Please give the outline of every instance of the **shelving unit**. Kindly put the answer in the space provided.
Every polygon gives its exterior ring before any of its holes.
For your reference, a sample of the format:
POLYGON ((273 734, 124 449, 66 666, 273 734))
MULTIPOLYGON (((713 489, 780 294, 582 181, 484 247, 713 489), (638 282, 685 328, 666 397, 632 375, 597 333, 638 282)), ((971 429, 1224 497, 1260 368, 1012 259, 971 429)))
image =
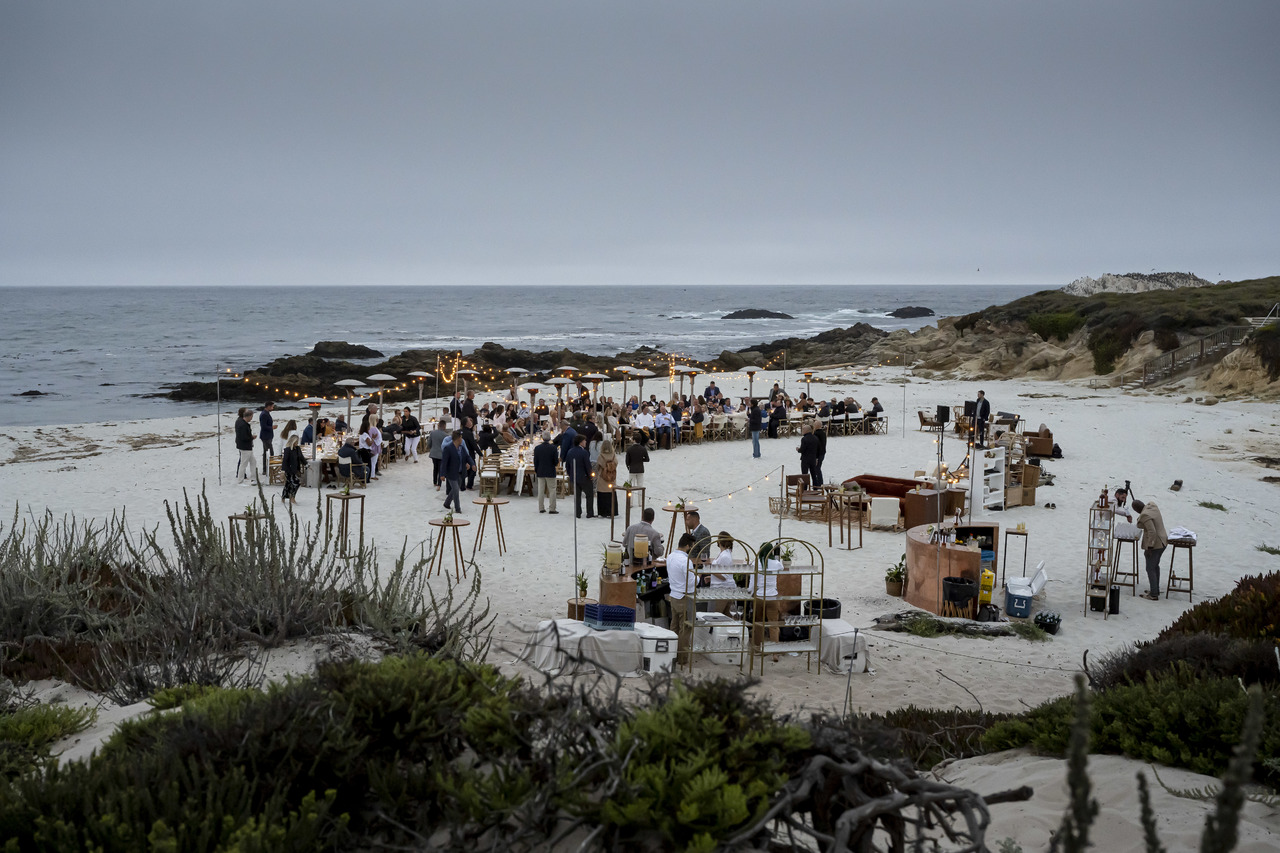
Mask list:
MULTIPOLYGON (((687 666, 691 672, 695 655, 724 654, 738 654, 740 671, 748 657, 748 641, 744 602, 752 599, 749 590, 738 587, 704 587, 695 585, 693 595, 695 617, 687 666), (702 602, 717 605, 731 601, 727 619, 717 611, 697 612, 697 605, 702 602), (710 628, 711 644, 699 644, 699 628, 710 628), (736 646, 717 640, 715 633, 718 629, 724 637, 736 636, 739 641, 736 646)), ((693 573, 699 578, 715 574, 750 574, 755 551, 747 543, 733 539, 734 563, 729 566, 719 566, 708 563, 698 563, 693 566, 693 573)), ((719 553, 719 546, 714 539, 709 551, 719 553)))
POLYGON ((1024 505, 1024 477, 1026 456, 1025 451, 1025 439, 1017 433, 1007 432, 1000 438, 998 446, 1005 451, 1004 505, 1005 509, 1024 505))
POLYGON ((765 659, 776 654, 798 653, 807 655, 807 669, 811 672, 815 653, 820 659, 822 636, 822 607, 813 615, 803 615, 803 601, 824 599, 824 560, 819 548, 808 541, 791 538, 771 539, 776 555, 790 547, 795 551, 793 562, 778 573, 771 573, 757 560, 752 561, 752 591, 762 591, 765 587, 766 575, 772 574, 777 582, 778 595, 770 600, 756 594, 752 599, 750 657, 748 673, 755 673, 758 659, 760 676, 764 674, 765 659), (809 638, 802 640, 766 640, 769 628, 800 627, 809 629, 809 638), (786 610, 795 605, 800 605, 801 613, 782 613, 776 620, 765 619, 765 603, 769 600, 779 602, 786 610), (797 579, 799 594, 784 592, 788 579, 797 579))
POLYGON ((986 450, 976 451, 982 455, 978 457, 982 464, 982 492, 979 503, 984 508, 1004 507, 1005 501, 1006 463, 1006 453, 1003 447, 996 446, 986 450))
POLYGON ((1114 513, 1106 501, 1105 495, 1094 502, 1089 511, 1087 559, 1085 585, 1085 613, 1087 617, 1092 601, 1100 598, 1103 605, 1102 610, 1105 621, 1109 614, 1107 603, 1112 578, 1111 555, 1113 536, 1114 513))

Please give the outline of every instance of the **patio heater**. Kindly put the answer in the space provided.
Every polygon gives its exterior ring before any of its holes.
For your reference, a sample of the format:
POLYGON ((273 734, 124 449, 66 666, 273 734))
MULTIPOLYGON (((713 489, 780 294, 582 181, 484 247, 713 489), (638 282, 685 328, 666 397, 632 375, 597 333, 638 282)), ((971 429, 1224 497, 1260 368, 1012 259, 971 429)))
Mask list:
POLYGON ((423 405, 423 388, 425 379, 434 378, 434 375, 426 371, 420 370, 408 372, 408 375, 417 378, 419 391, 418 412, 418 418, 420 424, 423 415, 422 411, 423 405))
POLYGON ((365 382, 361 380, 351 379, 343 379, 333 384, 343 388, 347 394, 348 405, 347 420, 348 428, 350 428, 352 417, 352 398, 355 392, 355 389, 364 387, 365 382))
POLYGON ((383 387, 386 382, 393 382, 397 381, 396 377, 383 373, 366 376, 366 380, 377 384, 379 397, 378 410, 378 416, 380 419, 382 415, 383 399, 384 394, 383 387))
POLYGON ((749 366, 742 369, 748 376, 749 380, 749 389, 748 396, 750 400, 754 400, 753 386, 754 376, 757 372, 761 372, 762 368, 755 366, 749 366))

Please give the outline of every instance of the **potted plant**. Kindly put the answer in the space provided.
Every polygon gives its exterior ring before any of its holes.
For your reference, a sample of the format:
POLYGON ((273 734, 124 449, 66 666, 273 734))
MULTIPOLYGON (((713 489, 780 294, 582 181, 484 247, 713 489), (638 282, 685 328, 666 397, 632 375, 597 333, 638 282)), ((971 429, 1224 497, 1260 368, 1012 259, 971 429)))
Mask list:
POLYGON ((886 587, 886 591, 889 595, 896 596, 902 596, 906 574, 905 557, 905 552, 898 562, 887 569, 885 577, 886 587))
POLYGON ((575 582, 577 597, 568 600, 568 618, 579 621, 584 620, 586 605, 597 603, 596 600, 587 598, 588 580, 586 574, 581 572, 576 575, 575 582))
POLYGON ((789 569, 791 567, 794 556, 794 546, 789 544, 782 548, 780 555, 780 559, 785 569, 789 569))

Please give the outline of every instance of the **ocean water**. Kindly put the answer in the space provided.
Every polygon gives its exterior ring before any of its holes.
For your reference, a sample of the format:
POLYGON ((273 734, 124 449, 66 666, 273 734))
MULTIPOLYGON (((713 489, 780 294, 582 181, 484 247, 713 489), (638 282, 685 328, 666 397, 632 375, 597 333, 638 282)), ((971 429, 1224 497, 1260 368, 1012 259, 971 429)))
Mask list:
POLYGON ((591 354, 612 354, 646 345, 703 359, 764 342, 865 322, 887 330, 919 328, 933 319, 900 320, 887 316, 890 310, 911 304, 932 308, 939 317, 967 313, 1044 289, 1044 285, 1008 286, 790 286, 515 287, 189 288, 0 288, 0 425, 37 425, 193 414, 208 410, 208 403, 179 403, 151 397, 169 383, 211 378, 218 366, 240 370, 256 367, 282 355, 306 353, 321 339, 364 344, 390 355, 411 348, 455 349, 467 353, 487 341, 528 350, 570 349, 591 354), (742 308, 764 308, 793 315, 794 320, 722 320, 723 314, 742 308), (45 392, 41 397, 14 396, 29 390, 45 392))

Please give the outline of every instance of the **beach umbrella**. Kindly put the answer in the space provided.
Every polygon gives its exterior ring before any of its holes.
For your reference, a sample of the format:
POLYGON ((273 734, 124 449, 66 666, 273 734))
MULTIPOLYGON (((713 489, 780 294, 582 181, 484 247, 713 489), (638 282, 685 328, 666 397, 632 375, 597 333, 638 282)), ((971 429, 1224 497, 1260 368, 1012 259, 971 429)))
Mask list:
POLYGON ((430 378, 434 378, 434 375, 426 371, 420 370, 409 372, 409 376, 418 378, 419 395, 418 416, 420 424, 423 416, 422 410, 423 404, 423 392, 424 380, 430 378))
POLYGON ((468 381, 467 377, 471 375, 479 375, 478 371, 470 369, 460 369, 456 371, 455 378, 455 391, 456 389, 456 380, 458 376, 463 376, 463 390, 465 394, 468 389, 468 381))
POLYGON ((753 384, 754 376, 757 372, 761 372, 762 368, 755 366, 748 366, 741 369, 749 376, 749 398, 754 399, 753 390, 753 384))
POLYGON ((378 410, 378 417, 381 418, 383 401, 383 387, 386 382, 393 382, 397 381, 396 377, 383 373, 366 376, 366 380, 377 384, 379 397, 378 410))
POLYGON ((633 374, 637 379, 639 386, 638 396, 640 397, 641 402, 643 402, 643 382, 646 377, 652 377, 656 375, 653 371, 641 368, 642 369, 636 369, 633 374))
POLYGON ((581 378, 586 379, 591 381, 593 386, 593 392, 598 404, 598 396, 601 382, 610 379, 607 375, 599 373, 584 374, 581 378))
POLYGON ((509 367, 504 371, 512 376, 512 393, 513 399, 515 399, 517 390, 516 381, 522 376, 528 375, 529 371, 520 367, 509 367))
POLYGON ((363 388, 365 384, 363 380, 349 379, 344 379, 334 383, 336 386, 343 387, 347 394, 348 404, 347 423, 350 427, 352 416, 352 398, 356 388, 363 388))

